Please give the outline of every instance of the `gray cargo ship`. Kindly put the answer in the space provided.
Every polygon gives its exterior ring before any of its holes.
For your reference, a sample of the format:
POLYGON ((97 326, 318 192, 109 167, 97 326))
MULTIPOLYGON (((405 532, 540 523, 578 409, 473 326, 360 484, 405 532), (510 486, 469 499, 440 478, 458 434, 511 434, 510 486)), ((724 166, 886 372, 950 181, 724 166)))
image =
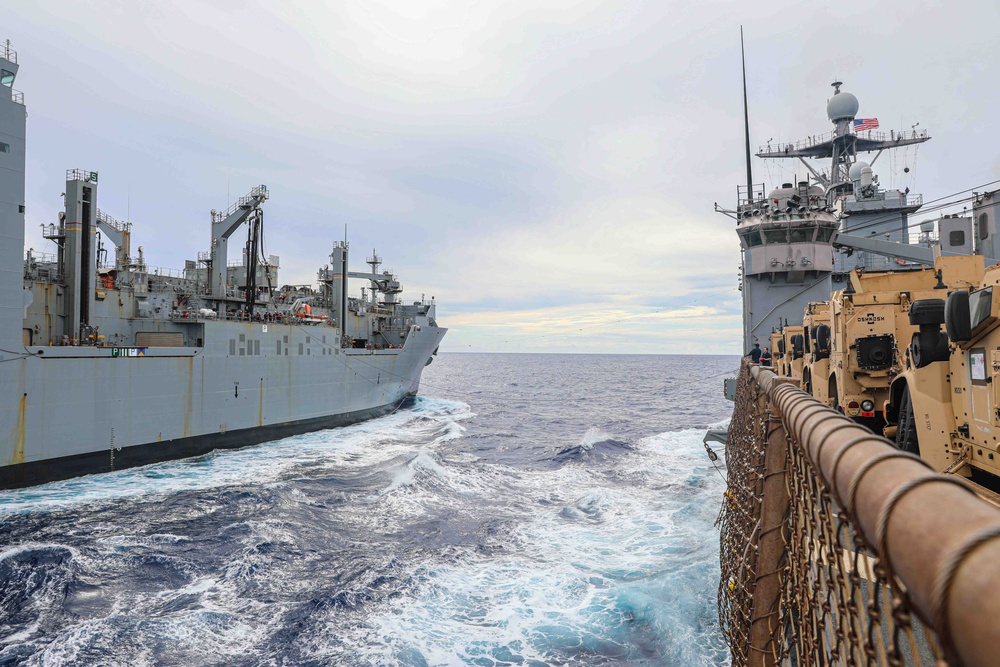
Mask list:
POLYGON ((430 362, 447 330, 436 324, 434 299, 402 304, 400 283, 373 251, 367 272, 349 272, 347 240, 333 242, 328 261, 318 271, 316 285, 280 285, 278 257, 263 254, 265 186, 256 187, 226 211, 212 211, 206 235, 209 247, 176 271, 149 268, 141 245, 132 253, 132 225, 115 219, 98 208, 98 171, 67 171, 64 210, 43 232, 56 246, 56 254, 24 253, 26 108, 22 94, 12 88, 18 72, 17 53, 0 45, 0 488, 9 488, 249 445, 289 435, 351 423, 392 411, 417 392, 423 368, 430 362), (228 245, 238 231, 244 242, 241 259, 229 260, 228 245), (359 297, 348 296, 349 278, 367 282, 359 297))

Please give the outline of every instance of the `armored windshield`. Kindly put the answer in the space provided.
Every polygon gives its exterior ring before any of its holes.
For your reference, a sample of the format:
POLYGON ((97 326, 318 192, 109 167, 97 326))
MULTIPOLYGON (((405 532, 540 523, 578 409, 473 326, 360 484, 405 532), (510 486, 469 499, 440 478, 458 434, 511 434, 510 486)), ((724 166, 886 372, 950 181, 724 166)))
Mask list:
POLYGON ((970 294, 969 298, 971 321, 971 327, 973 331, 982 324, 991 315, 992 297, 992 286, 990 287, 970 294))

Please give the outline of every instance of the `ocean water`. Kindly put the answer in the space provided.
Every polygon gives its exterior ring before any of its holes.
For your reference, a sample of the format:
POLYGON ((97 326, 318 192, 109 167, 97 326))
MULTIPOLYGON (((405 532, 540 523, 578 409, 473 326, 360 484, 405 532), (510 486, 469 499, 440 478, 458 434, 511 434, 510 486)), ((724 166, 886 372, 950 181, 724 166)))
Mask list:
POLYGON ((191 459, 0 493, 0 665, 333 665, 366 666, 721 665, 728 661, 716 614, 718 535, 714 525, 725 483, 700 444, 705 427, 724 425, 732 406, 722 398, 722 379, 740 360, 730 356, 442 354, 425 371, 421 394, 411 405, 378 420, 191 459))

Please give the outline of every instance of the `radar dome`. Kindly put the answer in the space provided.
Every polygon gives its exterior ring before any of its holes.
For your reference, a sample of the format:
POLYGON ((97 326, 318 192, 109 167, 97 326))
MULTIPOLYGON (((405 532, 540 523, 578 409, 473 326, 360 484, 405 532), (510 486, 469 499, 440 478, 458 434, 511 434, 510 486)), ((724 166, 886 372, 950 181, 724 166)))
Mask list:
POLYGON ((857 181, 861 179, 861 175, 863 168, 871 166, 869 164, 863 161, 859 161, 852 165, 849 171, 849 177, 851 181, 857 181))
POLYGON ((856 115, 859 109, 859 104, 858 100, 853 94, 845 92, 838 92, 827 102, 827 110, 829 119, 833 122, 848 119, 853 119, 856 115))
POLYGON ((929 233, 934 231, 935 224, 933 220, 928 220, 920 223, 920 231, 924 233, 929 233))

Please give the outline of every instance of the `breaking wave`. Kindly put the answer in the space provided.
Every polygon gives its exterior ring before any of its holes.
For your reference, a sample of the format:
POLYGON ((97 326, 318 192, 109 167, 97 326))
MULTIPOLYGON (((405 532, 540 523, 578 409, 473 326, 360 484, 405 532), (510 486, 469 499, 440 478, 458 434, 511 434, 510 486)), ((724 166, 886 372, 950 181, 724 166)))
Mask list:
MULTIPOLYGON (((716 615, 717 536, 712 527, 725 483, 703 453, 701 428, 684 427, 691 404, 716 406, 696 416, 699 423, 719 422, 729 408, 696 386, 671 397, 686 406, 674 424, 631 411, 632 402, 605 397, 600 410, 564 399, 584 371, 607 378, 614 364, 591 370, 587 360, 546 360, 548 373, 521 372, 465 401, 463 387, 490 375, 489 364, 507 363, 489 355, 467 355, 448 366, 444 357, 431 367, 441 375, 425 389, 449 398, 421 398, 410 408, 369 422, 189 459, 0 494, 0 517, 6 533, 0 546, 0 664, 261 665, 284 664, 374 666, 652 665, 727 664, 716 615), (548 409, 547 392, 554 382, 560 409, 548 409), (525 391, 543 408, 531 408, 525 391)), ((644 359, 622 375, 651 395, 670 368, 644 359)))

